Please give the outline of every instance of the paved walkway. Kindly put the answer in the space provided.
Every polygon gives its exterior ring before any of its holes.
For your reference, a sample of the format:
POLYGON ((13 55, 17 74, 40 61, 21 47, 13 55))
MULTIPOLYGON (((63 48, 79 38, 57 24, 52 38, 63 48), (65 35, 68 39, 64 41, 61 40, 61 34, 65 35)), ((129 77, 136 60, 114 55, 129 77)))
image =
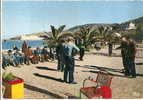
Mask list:
MULTIPOLYGON (((12 67, 8 67, 6 71, 10 71, 14 73, 15 75, 20 77, 24 79, 25 81, 25 98, 44 98, 42 99, 51 98, 64 98, 68 97, 64 94, 69 93, 73 95, 78 96, 79 96, 79 90, 82 86, 82 83, 84 79, 90 76, 94 78, 96 78, 97 74, 96 72, 100 70, 103 70, 113 74, 114 78, 113 78, 111 87, 113 92, 113 98, 143 98, 143 85, 142 87, 143 81, 143 64, 142 58, 137 58, 136 60, 137 66, 136 64, 136 69, 138 74, 137 78, 130 78, 124 77, 123 73, 118 72, 123 68, 122 63, 122 61, 120 56, 120 51, 112 51, 115 53, 113 57, 109 57, 105 54, 107 54, 107 49, 101 49, 103 50, 96 52, 98 51, 93 50, 89 53, 85 55, 84 60, 85 61, 80 61, 76 60, 75 79, 75 81, 79 83, 77 84, 71 84, 63 83, 62 81, 63 77, 63 73, 61 72, 56 71, 57 62, 47 62, 36 64, 32 64, 29 66, 25 65, 21 66, 21 68, 12 67)), ((92 85, 89 82, 88 85, 92 85)))

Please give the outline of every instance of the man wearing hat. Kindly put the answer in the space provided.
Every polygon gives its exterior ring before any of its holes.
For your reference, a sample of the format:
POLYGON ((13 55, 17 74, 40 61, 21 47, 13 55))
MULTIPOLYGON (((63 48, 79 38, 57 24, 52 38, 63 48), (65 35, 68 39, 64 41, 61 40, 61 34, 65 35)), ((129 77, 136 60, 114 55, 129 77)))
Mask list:
POLYGON ((71 37, 70 36, 67 40, 67 43, 65 44, 63 52, 64 56, 65 63, 64 76, 64 82, 71 83, 72 84, 76 84, 76 82, 74 82, 74 69, 75 65, 74 56, 78 51, 79 53, 79 49, 74 43, 74 39, 71 37))

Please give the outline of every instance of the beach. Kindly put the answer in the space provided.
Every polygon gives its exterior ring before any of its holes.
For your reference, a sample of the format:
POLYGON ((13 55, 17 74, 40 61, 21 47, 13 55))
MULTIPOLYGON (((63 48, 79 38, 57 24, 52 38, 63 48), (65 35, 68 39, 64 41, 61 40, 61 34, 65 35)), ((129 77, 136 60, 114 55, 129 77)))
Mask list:
MULTIPOLYGON (((113 50, 113 54, 114 53, 112 57, 107 57, 108 50, 109 49, 105 48, 98 51, 94 50, 94 49, 89 52, 86 52, 86 54, 84 58, 84 61, 79 61, 78 58, 78 54, 76 57, 76 66, 74 74, 75 78, 75 81, 79 84, 70 84, 64 83, 62 82, 63 78, 63 72, 56 71, 57 67, 57 61, 51 62, 42 62, 38 64, 24 65, 23 65, 19 68, 20 67, 15 67, 9 66, 6 70, 2 70, 4 73, 4 71, 11 72, 15 75, 24 79, 25 87, 25 99, 30 98, 36 99, 38 98, 47 99, 52 98, 50 99, 59 98, 68 98, 68 94, 79 97, 79 90, 82 86, 83 82, 84 79, 89 77, 90 76, 95 79, 97 75, 97 71, 104 71, 112 74, 113 76, 112 82, 111 85, 113 99, 117 99, 143 98, 143 86, 142 88, 143 80, 143 63, 142 58, 136 58, 136 66, 137 76, 138 77, 134 78, 125 77, 123 73, 119 72, 122 68, 123 70, 122 59, 120 55, 120 50, 113 50)), ((87 86, 95 85, 88 82, 87 82, 86 86, 87 86)))

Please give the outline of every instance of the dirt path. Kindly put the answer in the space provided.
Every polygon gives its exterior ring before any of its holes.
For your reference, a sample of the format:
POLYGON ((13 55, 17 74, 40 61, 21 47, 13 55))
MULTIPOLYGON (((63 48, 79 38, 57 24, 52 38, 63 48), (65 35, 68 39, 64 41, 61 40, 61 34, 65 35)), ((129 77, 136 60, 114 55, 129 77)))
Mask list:
MULTIPOLYGON (((26 84, 34 85, 34 86, 47 90, 45 94, 45 92, 38 92, 25 88, 25 98, 56 98, 56 96, 65 96, 64 93, 69 93, 76 96, 79 96, 79 90, 82 86, 82 83, 84 79, 90 76, 96 78, 97 74, 96 71, 103 70, 113 74, 114 78, 113 78, 111 87, 112 89, 113 94, 113 98, 143 98, 143 66, 142 64, 143 62, 141 58, 137 58, 135 62, 139 65, 136 65, 136 69, 138 74, 137 78, 130 78, 124 77, 124 75, 118 71, 123 68, 122 66, 122 62, 121 57, 110 57, 106 56, 107 51, 108 50, 104 49, 99 52, 93 51, 89 53, 85 56, 84 61, 80 61, 76 60, 75 79, 75 81, 79 84, 70 84, 64 83, 61 81, 63 78, 63 73, 61 72, 56 71, 56 66, 57 66, 56 62, 47 62, 36 64, 31 64, 30 66, 24 65, 20 67, 22 68, 11 67, 7 68, 7 72, 11 71, 12 72, 16 75, 23 78, 24 79, 26 84), (101 54, 102 52, 103 54, 102 56, 101 54)), ((119 51, 114 51, 114 53, 119 54, 119 51)))

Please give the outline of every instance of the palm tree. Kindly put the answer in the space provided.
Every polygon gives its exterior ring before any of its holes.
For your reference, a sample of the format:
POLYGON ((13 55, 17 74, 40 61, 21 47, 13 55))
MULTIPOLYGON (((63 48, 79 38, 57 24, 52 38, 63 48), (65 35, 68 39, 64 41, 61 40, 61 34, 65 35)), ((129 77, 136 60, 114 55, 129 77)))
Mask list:
POLYGON ((48 32, 49 39, 47 40, 49 48, 50 47, 51 48, 55 47, 55 46, 59 39, 62 34, 63 29, 64 31, 65 25, 60 26, 57 30, 54 26, 51 25, 50 28, 51 26, 51 32, 52 30, 51 34, 49 33, 48 32))
POLYGON ((51 32, 50 33, 46 32, 45 32, 47 35, 45 39, 45 40, 48 44, 48 47, 53 48, 56 46, 59 40, 64 38, 69 35, 69 36, 73 36, 72 33, 73 32, 63 31, 66 26, 64 25, 62 25, 57 29, 53 26, 51 24, 50 28, 51 26, 51 32))
POLYGON ((86 49, 89 45, 91 45, 95 40, 95 29, 94 28, 86 27, 81 27, 80 26, 79 31, 75 32, 75 38, 81 40, 82 39, 85 44, 86 49))
POLYGON ((112 32, 112 27, 108 26, 101 26, 97 28, 96 33, 96 38, 100 40, 101 41, 107 41, 111 40, 113 36, 111 35, 113 35, 112 32))
POLYGON ((56 46, 60 39, 62 39, 69 35, 70 36, 72 36, 72 33, 67 31, 63 31, 66 26, 67 25, 62 25, 58 28, 57 29, 53 26, 51 24, 50 28, 51 26, 51 32, 50 33, 46 32, 45 31, 46 35, 47 36, 43 36, 45 37, 45 41, 48 45, 48 47, 50 48, 50 52, 51 54, 53 50, 56 46))

